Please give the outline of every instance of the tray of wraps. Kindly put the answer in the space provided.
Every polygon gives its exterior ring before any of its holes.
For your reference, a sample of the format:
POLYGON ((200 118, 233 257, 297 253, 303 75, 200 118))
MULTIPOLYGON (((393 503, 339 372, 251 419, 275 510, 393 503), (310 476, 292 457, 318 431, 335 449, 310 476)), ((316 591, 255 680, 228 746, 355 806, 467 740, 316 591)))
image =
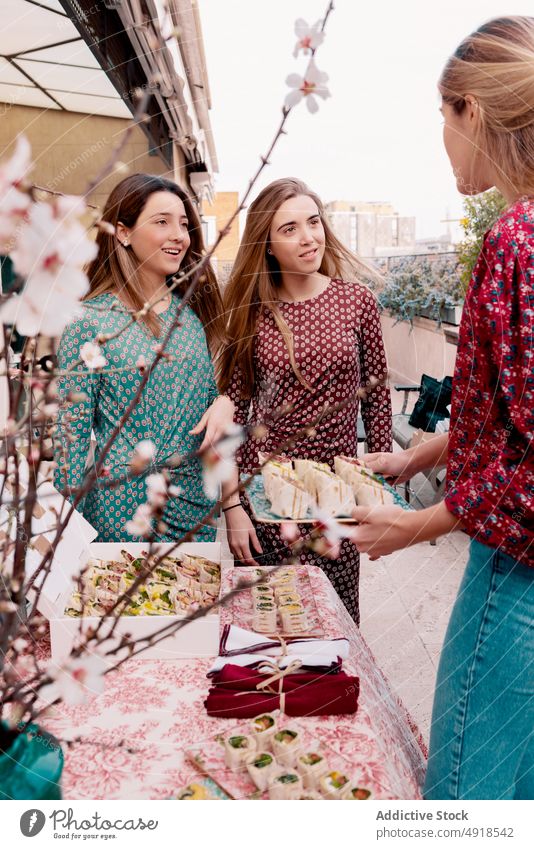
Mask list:
POLYGON ((378 506, 382 505, 397 506, 406 510, 413 509, 383 477, 369 470, 355 458, 335 456, 333 471, 327 463, 304 459, 297 459, 280 456, 266 460, 260 454, 261 473, 255 476, 245 490, 255 520, 264 523, 298 522, 309 525, 328 516, 342 523, 353 523, 352 510, 357 506, 378 506))

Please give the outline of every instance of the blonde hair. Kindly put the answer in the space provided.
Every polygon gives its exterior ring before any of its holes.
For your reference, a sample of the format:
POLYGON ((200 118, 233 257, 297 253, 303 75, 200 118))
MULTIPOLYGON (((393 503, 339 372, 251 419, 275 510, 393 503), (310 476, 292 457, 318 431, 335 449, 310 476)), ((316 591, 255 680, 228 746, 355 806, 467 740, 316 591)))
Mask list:
POLYGON ((439 87, 444 102, 452 106, 457 114, 462 114, 466 104, 466 95, 472 95, 477 102, 480 118, 475 144, 500 172, 518 196, 534 194, 534 17, 510 16, 491 20, 464 39, 446 65, 439 81, 439 87))
POLYGON ((227 319, 226 336, 227 341, 221 357, 221 387, 225 391, 238 364, 243 375, 242 386, 243 397, 251 397, 254 384, 254 344, 257 322, 262 310, 270 310, 287 347, 292 368, 301 383, 310 388, 300 373, 295 360, 292 333, 278 306, 277 284, 281 271, 277 259, 267 252, 272 221, 276 212, 285 201, 301 195, 308 196, 316 203, 325 233, 325 249, 319 272, 331 278, 365 278, 381 281, 379 274, 344 246, 334 233, 326 218, 324 207, 319 197, 301 181, 293 178, 284 178, 271 183, 262 191, 250 206, 243 235, 230 278, 224 292, 223 303, 227 319))

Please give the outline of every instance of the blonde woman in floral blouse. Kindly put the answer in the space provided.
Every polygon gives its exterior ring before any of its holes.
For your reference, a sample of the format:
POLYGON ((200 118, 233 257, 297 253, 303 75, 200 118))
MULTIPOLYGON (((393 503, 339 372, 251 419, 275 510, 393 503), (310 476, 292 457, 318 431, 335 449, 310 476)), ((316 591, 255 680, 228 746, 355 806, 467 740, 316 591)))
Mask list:
POLYGON ((453 391, 450 434, 396 455, 369 455, 365 461, 376 470, 403 480, 437 463, 447 461, 447 493, 442 504, 408 515, 391 508, 357 509, 354 516, 362 523, 352 536, 360 549, 378 556, 462 527, 471 538, 469 560, 448 627, 439 666, 434 703, 425 797, 431 799, 534 799, 534 466, 532 444, 534 433, 534 17, 511 17, 492 20, 464 40, 447 64, 440 80, 445 143, 460 193, 472 195, 496 185, 509 206, 487 233, 469 285, 460 331, 453 391))
MULTIPOLYGON (((59 369, 65 372, 58 385, 63 402, 58 422, 56 486, 68 495, 83 483, 93 429, 96 441, 96 461, 135 393, 145 371, 154 359, 154 348, 165 336, 175 319, 181 292, 171 293, 166 283, 179 269, 188 270, 201 256, 203 248, 199 219, 187 194, 172 181, 149 175, 135 173, 116 185, 107 202, 102 216, 113 228, 100 230, 97 239, 99 251, 88 270, 90 288, 81 317, 64 330, 58 352, 59 369), (94 341, 100 333, 116 337, 102 346, 107 365, 96 371, 78 364, 83 344, 94 341), (146 302, 156 305, 144 320, 131 321, 132 312, 139 311, 146 302)), ((233 406, 228 398, 218 396, 211 356, 220 348, 223 334, 220 297, 214 274, 209 266, 190 306, 186 305, 166 347, 168 354, 154 369, 131 416, 119 431, 106 461, 106 476, 99 479, 80 505, 84 516, 97 528, 99 541, 137 540, 142 536, 143 522, 134 518, 138 507, 146 501, 145 476, 162 468, 172 455, 193 452, 217 439, 232 421, 233 406), (128 477, 129 464, 136 445, 150 440, 155 451, 145 475, 128 477), (127 477, 116 487, 113 479, 127 477)), ((157 538, 174 541, 200 522, 215 502, 204 494, 201 465, 198 458, 170 472, 175 489, 163 516, 164 529, 157 538)), ((209 523, 198 530, 197 539, 214 540, 215 528, 209 523)))

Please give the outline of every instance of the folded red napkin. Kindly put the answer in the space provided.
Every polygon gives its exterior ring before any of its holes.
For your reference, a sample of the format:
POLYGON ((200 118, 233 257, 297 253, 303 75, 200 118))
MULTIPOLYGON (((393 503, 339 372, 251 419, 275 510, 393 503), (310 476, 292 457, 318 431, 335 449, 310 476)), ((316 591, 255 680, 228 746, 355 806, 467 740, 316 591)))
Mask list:
MULTIPOLYGON (((318 675, 314 673, 298 673, 287 675, 282 679, 283 711, 290 716, 340 715, 355 713, 357 709, 359 690, 359 679, 341 672, 337 674, 318 675)), ((274 681, 270 688, 275 693, 255 688, 256 684, 268 680, 269 676, 261 675, 228 663, 215 677, 219 686, 212 687, 204 704, 209 715, 230 718, 251 718, 260 713, 273 711, 280 708, 279 681, 274 681)))
MULTIPOLYGON (((211 683, 231 690, 250 691, 255 691, 259 685, 266 681, 271 676, 267 674, 262 674, 253 669, 233 664, 226 664, 221 670, 212 676, 211 683)), ((355 680, 344 673, 324 673, 315 671, 297 672, 285 675, 282 679, 282 692, 288 692, 312 684, 317 685, 321 684, 328 678, 334 678, 343 680, 346 686, 350 686, 355 680)), ((279 685, 277 681, 272 683, 272 689, 278 691, 279 685)))

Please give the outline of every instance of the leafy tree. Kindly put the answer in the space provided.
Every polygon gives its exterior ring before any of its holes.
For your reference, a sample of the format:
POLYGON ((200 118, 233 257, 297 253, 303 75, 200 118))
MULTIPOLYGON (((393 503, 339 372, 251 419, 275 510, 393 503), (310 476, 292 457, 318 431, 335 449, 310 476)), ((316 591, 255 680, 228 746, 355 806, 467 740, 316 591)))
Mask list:
POLYGON ((464 209, 465 215, 461 222, 466 237, 458 246, 458 257, 461 267, 461 278, 464 294, 468 287, 472 272, 482 247, 484 235, 492 226, 506 207, 506 201, 497 189, 492 189, 477 196, 467 197, 464 201, 464 209))

